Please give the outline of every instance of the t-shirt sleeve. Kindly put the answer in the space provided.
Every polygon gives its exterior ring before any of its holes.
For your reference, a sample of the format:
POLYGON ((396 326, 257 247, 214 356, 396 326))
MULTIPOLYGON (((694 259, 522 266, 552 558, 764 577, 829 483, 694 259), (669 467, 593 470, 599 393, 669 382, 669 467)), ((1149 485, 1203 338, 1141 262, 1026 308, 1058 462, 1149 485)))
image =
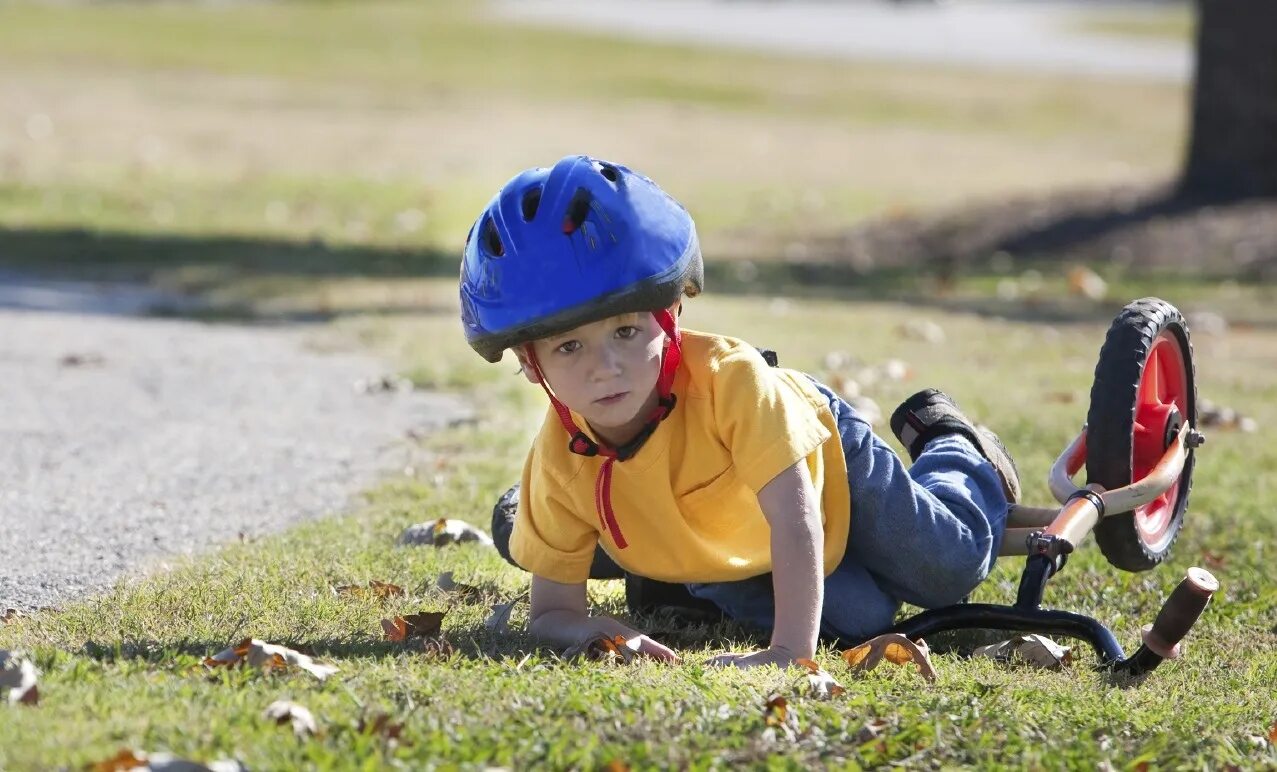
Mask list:
POLYGON ((581 519, 569 505, 562 489, 537 461, 535 446, 529 453, 524 468, 521 493, 510 542, 511 557, 523 568, 538 576, 566 584, 582 583, 588 580, 599 533, 590 523, 581 519))
POLYGON ((730 353, 720 361, 713 383, 713 410, 720 437, 731 454, 738 477, 754 492, 758 492, 781 472, 813 453, 832 435, 821 422, 811 398, 798 389, 784 370, 769 367, 762 357, 752 350, 741 350, 730 353))

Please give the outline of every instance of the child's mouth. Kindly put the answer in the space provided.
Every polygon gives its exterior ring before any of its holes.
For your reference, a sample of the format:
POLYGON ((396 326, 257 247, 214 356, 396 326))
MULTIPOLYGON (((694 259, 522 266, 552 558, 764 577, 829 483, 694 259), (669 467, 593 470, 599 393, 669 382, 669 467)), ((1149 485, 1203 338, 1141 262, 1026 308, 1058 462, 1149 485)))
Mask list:
POLYGON ((605 406, 614 404, 625 398, 629 394, 629 391, 612 394, 595 400, 595 404, 605 405, 605 406))

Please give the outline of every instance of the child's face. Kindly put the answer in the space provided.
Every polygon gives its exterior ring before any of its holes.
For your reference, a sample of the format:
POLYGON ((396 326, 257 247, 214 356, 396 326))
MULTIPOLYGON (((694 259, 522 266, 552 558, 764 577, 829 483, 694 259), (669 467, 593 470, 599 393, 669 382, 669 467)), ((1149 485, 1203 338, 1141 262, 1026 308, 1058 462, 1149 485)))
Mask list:
MULTIPOLYGON (((584 418, 595 431, 611 444, 624 444, 643 427, 657 401, 656 384, 659 374, 665 334, 650 313, 631 313, 584 325, 562 334, 534 341, 533 345, 543 374, 557 398, 584 418)), ((522 372, 534 383, 535 374, 525 362, 522 372)))

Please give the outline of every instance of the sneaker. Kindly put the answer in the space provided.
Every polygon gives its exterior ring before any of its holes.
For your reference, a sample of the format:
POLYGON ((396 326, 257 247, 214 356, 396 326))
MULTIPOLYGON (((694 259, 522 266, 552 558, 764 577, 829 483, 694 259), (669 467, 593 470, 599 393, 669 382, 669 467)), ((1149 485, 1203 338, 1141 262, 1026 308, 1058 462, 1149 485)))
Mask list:
POLYGON ((908 451, 912 461, 916 461, 928 441, 940 436, 953 433, 966 437, 993 466, 1000 476, 1005 494, 1010 503, 1019 502, 1020 486, 1017 467, 1009 452, 995 433, 984 427, 977 427, 958 408, 951 398, 937 389, 925 389, 906 399, 893 413, 890 419, 891 430, 908 451))

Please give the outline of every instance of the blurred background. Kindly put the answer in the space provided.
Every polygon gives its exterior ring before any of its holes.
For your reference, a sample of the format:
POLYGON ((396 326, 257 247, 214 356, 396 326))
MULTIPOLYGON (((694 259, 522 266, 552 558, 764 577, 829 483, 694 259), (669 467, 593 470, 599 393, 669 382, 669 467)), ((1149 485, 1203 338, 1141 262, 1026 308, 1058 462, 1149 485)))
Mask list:
POLYGON ((1171 290, 1252 323, 1265 315, 1277 249, 1277 151, 1277 17, 1270 3, 1221 0, 1209 3, 1199 42, 1195 10, 1183 2, 645 0, 340 1, 298 2, 10 2, 0 5, 0 284, 0 303, 37 304, 30 277, 141 281, 164 293, 159 310, 299 318, 416 309, 428 304, 423 279, 455 276, 465 231, 482 205, 516 171, 578 152, 614 159, 653 177, 692 211, 702 232, 713 291, 888 297, 1009 314, 1110 316, 1116 299, 1171 290))

